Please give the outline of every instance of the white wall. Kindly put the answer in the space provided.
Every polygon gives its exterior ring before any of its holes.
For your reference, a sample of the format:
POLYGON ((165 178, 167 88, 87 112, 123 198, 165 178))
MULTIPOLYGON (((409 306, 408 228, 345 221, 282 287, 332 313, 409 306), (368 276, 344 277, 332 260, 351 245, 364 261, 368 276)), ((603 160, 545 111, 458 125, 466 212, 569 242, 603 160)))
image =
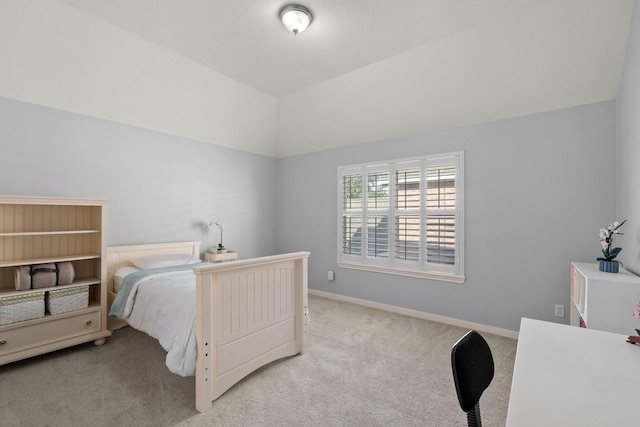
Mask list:
POLYGON ((274 156, 276 151, 277 103, 276 99, 210 70, 55 0, 0 0, 0 96, 100 118, 250 152, 274 156))
POLYGON ((595 262, 600 250, 597 233, 602 221, 612 217, 615 212, 615 112, 615 102, 606 102, 478 125, 406 137, 281 159, 277 163, 277 239, 280 251, 310 250, 309 286, 314 289, 449 317, 514 331, 518 330, 521 316, 567 323, 569 318, 554 318, 554 304, 569 305, 569 267, 571 261, 595 262), (465 150, 465 232, 466 283, 456 284, 336 268, 337 250, 337 167, 341 165, 416 156, 458 150, 465 150), (335 270, 335 282, 327 281, 327 270, 335 270))
MULTIPOLYGON (((614 239, 615 245, 623 248, 619 258, 627 268, 640 275, 640 81, 638 77, 640 73, 640 0, 636 0, 634 14, 628 47, 626 63, 617 104, 617 167, 608 172, 612 174, 617 173, 617 200, 616 219, 629 221, 623 226, 624 236, 614 239)), ((630 301, 630 310, 634 307, 636 301, 630 301)), ((637 299, 640 299, 640 291, 637 299)))

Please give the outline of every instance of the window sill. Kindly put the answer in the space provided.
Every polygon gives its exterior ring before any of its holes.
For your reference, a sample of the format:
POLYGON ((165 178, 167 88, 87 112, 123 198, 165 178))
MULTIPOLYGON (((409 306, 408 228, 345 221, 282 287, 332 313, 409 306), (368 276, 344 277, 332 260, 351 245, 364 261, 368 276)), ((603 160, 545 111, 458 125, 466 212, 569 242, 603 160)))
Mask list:
POLYGON ((356 263, 342 262, 337 263, 337 267, 373 272, 396 275, 411 277, 455 283, 464 283, 466 277, 451 274, 434 272, 429 272, 408 270, 386 267, 356 263))

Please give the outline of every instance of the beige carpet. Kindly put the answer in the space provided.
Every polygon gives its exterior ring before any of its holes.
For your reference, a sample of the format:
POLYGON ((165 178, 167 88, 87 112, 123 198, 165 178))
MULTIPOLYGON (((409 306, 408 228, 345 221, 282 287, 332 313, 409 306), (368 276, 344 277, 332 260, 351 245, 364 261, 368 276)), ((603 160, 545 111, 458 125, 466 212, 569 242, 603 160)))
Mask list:
MULTIPOLYGON (((200 415, 194 408, 194 380, 171 374, 164 365, 165 353, 155 340, 129 327, 116 331, 102 348, 87 344, 0 367, 0 426, 411 426, 466 426, 466 418, 458 406, 451 374, 450 347, 467 330, 318 297, 310 296, 309 302, 311 317, 306 354, 277 361, 253 373, 215 401, 210 411, 200 415)), ((483 334, 491 346, 496 366, 495 378, 481 400, 482 421, 488 426, 501 426, 505 424, 516 345, 516 340, 483 334)))

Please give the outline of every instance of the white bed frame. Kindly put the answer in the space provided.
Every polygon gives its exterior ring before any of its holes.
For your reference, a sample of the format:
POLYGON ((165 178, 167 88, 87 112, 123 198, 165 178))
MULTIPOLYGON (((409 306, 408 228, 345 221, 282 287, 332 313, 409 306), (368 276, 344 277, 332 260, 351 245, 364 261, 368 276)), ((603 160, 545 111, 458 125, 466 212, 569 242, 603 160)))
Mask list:
MULTIPOLYGON (((304 353, 306 329, 308 316, 307 275, 308 252, 294 253, 220 263, 199 265, 193 268, 196 278, 196 336, 197 348, 196 371, 196 410, 203 412, 211 408, 212 402, 244 377, 258 368, 280 358, 304 353)), ((107 275, 109 308, 115 296, 113 289, 113 274, 120 267, 128 265, 130 259, 157 254, 181 253, 199 256, 200 241, 143 245, 115 246, 107 247, 107 275)), ((127 324, 123 322, 110 321, 110 331, 127 324)))

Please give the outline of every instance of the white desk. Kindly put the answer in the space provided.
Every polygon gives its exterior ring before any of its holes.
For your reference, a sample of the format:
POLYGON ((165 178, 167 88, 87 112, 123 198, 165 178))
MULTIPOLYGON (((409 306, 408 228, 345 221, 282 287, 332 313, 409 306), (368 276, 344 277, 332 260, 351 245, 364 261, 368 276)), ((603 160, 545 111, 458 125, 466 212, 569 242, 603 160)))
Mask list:
POLYGON ((640 413, 640 346, 628 344, 624 335, 563 325, 523 318, 521 323, 506 426, 516 427, 537 426, 618 426, 637 424, 640 413))

